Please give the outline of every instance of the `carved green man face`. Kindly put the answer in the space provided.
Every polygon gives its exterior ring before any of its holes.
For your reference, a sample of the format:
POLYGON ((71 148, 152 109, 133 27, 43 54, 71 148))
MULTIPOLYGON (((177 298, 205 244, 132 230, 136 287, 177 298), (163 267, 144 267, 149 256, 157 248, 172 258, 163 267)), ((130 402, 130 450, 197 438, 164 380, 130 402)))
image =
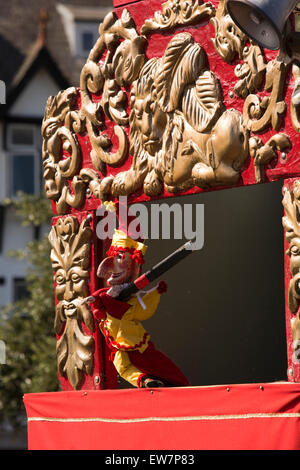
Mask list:
POLYGON ((89 275, 88 271, 83 269, 79 267, 72 267, 68 270, 62 268, 57 271, 54 279, 56 283, 56 291, 57 299, 60 300, 72 301, 75 297, 83 297, 87 296, 87 280, 89 279, 89 275))
POLYGON ((52 230, 52 235, 50 239, 52 243, 53 249, 51 253, 51 258, 55 274, 54 278, 56 285, 56 296, 59 301, 63 301, 70 302, 79 297, 85 298, 88 294, 88 285, 89 273, 88 269, 89 263, 89 248, 88 239, 90 236, 90 229, 87 227, 80 227, 76 218, 72 217, 67 217, 59 220, 55 227, 52 230), (78 233, 77 237, 73 234, 78 233))
POLYGON ((88 295, 88 287, 90 256, 90 245, 92 232, 87 218, 80 223, 76 217, 69 216, 64 218, 60 218, 52 228, 49 239, 52 246, 51 255, 52 266, 54 271, 54 278, 56 285, 56 295, 58 302, 56 306, 56 311, 54 323, 55 331, 59 338, 57 342, 57 359, 58 371, 61 376, 67 377, 74 389, 77 389, 80 385, 84 372, 90 374, 93 366, 93 350, 94 340, 92 336, 85 333, 82 329, 82 323, 92 332, 93 328, 93 316, 88 306, 81 301, 88 295))

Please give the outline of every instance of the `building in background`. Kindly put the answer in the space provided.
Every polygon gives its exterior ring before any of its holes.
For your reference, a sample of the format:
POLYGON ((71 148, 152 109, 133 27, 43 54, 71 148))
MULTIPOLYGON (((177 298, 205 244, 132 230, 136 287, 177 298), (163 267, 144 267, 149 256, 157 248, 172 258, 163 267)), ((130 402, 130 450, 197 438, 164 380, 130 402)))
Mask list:
POLYGON ((59 90, 72 86, 79 86, 80 72, 85 61, 98 36, 98 28, 106 13, 112 9, 112 0, 41 0, 13 0, 9 2, 0 0, 0 79, 6 84, 6 104, 0 105, 0 307, 17 300, 26 294, 24 278, 26 268, 25 263, 15 261, 6 255, 10 250, 23 249, 36 235, 31 227, 21 227, 20 220, 11 210, 6 210, 2 203, 5 198, 14 198, 19 191, 38 195, 43 189, 41 165, 41 125, 47 99, 51 95, 56 95, 59 90))
MULTIPOLYGON (((26 295, 25 275, 26 267, 25 262, 18 261, 8 256, 8 251, 24 249, 28 243, 38 235, 31 227, 23 227, 20 220, 11 208, 5 208, 3 201, 7 198, 15 198, 18 191, 38 195, 43 191, 41 150, 42 146, 41 125, 48 97, 70 86, 79 86, 80 72, 85 61, 98 36, 98 28, 106 13, 112 9, 112 0, 24 0, 0 0, 0 80, 6 84, 6 104, 0 104, 0 307, 20 299, 26 295)), ((0 449, 15 449, 26 448, 27 444, 25 428, 16 433, 4 425, 0 430, 0 449)), ((45 226, 44 231, 50 230, 45 226)))

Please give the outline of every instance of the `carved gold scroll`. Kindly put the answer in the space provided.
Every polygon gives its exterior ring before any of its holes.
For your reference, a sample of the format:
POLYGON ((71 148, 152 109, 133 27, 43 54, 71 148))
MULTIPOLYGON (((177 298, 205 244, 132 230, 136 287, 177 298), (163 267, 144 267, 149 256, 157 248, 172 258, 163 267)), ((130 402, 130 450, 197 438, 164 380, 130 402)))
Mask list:
POLYGON ((169 0, 162 4, 162 11, 156 11, 153 18, 147 19, 141 29, 141 34, 146 34, 153 31, 161 31, 168 30, 176 26, 187 26, 195 23, 199 23, 208 16, 211 17, 215 12, 215 8, 211 3, 200 0, 191 1, 181 0, 169 0))
POLYGON ((71 208, 82 208, 89 194, 101 201, 141 191, 151 197, 162 195, 164 191, 178 193, 196 187, 204 189, 238 184, 248 156, 253 158, 257 183, 264 181, 264 168, 278 156, 278 152, 291 150, 291 137, 283 132, 275 133, 265 141, 258 135, 270 128, 277 132, 281 129, 287 110, 284 93, 288 72, 292 66, 296 86, 291 101, 291 117, 295 131, 299 132, 299 68, 296 55, 281 50, 273 60, 267 60, 263 50, 238 29, 228 13, 225 0, 220 0, 217 9, 209 2, 168 0, 153 17, 145 20, 139 32, 129 11, 125 8, 120 16, 113 12, 108 14, 99 28, 99 38, 92 50, 81 73, 80 90, 71 88, 48 100, 43 126, 43 162, 47 197, 55 202, 58 214, 65 214, 71 208), (222 83, 217 75, 210 70, 208 57, 205 50, 188 31, 174 33, 160 57, 147 58, 146 52, 147 42, 146 33, 173 30, 180 26, 202 27, 204 19, 210 20, 215 29, 215 36, 211 38, 217 53, 227 64, 239 60, 234 70, 237 81, 234 86, 235 95, 244 100, 243 112, 227 109, 224 104, 222 83), (82 165, 82 150, 78 137, 88 135, 90 165, 82 165), (122 166, 131 155, 131 166, 122 172, 122 166), (115 168, 121 168, 121 172, 111 171, 115 168), (263 88, 265 93, 258 93, 263 88))
POLYGON ((289 313, 287 315, 287 336, 291 335, 291 341, 288 341, 288 348, 291 348, 290 361, 289 368, 290 372, 289 374, 291 379, 294 374, 294 365, 300 363, 300 319, 299 315, 300 297, 300 180, 292 180, 290 183, 288 180, 283 189, 283 204, 285 212, 283 219, 283 226, 285 230, 285 234, 288 247, 286 254, 289 260, 287 265, 289 272, 289 278, 287 288, 287 305, 289 313))

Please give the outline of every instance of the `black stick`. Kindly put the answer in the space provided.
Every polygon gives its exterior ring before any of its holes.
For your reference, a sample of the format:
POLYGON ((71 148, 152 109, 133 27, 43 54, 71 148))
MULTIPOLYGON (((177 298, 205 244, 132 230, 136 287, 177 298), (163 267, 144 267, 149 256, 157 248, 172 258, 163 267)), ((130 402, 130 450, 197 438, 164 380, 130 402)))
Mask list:
POLYGON ((122 290, 116 300, 124 301, 128 300, 131 296, 152 282, 190 254, 194 251, 191 249, 192 241, 189 241, 156 265, 150 270, 138 278, 128 286, 122 290))

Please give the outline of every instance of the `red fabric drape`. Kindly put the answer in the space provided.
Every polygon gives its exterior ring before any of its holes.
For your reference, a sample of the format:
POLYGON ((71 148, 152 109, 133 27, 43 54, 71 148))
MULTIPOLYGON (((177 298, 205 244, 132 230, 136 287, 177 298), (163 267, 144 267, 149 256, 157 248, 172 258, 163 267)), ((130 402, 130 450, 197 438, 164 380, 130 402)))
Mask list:
POLYGON ((115 449, 136 450, 185 450, 189 449, 224 450, 285 450, 300 449, 300 384, 286 383, 254 384, 220 386, 155 389, 141 389, 63 392, 25 395, 24 400, 28 417, 28 429, 29 449, 60 450, 111 450, 115 449))

